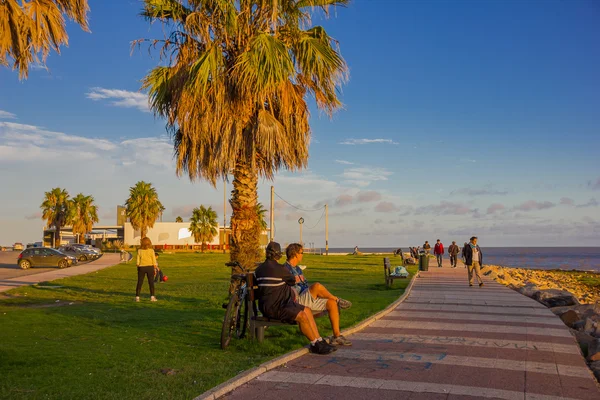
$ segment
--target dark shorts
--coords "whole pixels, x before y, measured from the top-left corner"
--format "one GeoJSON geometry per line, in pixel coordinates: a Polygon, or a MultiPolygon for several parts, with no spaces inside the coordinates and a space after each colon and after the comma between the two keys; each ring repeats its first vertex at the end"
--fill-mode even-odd
{"type": "Polygon", "coordinates": [[[304,310],[304,306],[301,305],[293,301],[290,301],[280,308],[275,310],[264,310],[263,314],[269,318],[277,319],[287,323],[293,323],[300,312],[304,310]]]}

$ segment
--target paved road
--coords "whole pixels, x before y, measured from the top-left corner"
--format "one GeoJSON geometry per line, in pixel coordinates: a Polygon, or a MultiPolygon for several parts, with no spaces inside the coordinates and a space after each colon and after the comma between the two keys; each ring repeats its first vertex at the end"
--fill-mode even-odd
{"type": "Polygon", "coordinates": [[[342,348],[329,356],[305,355],[280,368],[269,371],[225,396],[228,400],[333,399],[432,399],[465,399],[492,398],[512,400],[600,399],[600,391],[592,374],[587,367],[575,340],[559,318],[541,304],[493,281],[486,280],[483,287],[468,287],[465,268],[452,268],[431,268],[418,278],[409,297],[393,311],[363,330],[350,336],[354,346],[342,348]]]}
{"type": "Polygon", "coordinates": [[[16,264],[16,258],[19,252],[0,252],[0,292],[2,292],[21,286],[78,275],[96,271],[119,263],[120,255],[112,253],[106,253],[99,259],[95,261],[63,269],[55,268],[33,268],[26,270],[21,270],[16,264]]]}

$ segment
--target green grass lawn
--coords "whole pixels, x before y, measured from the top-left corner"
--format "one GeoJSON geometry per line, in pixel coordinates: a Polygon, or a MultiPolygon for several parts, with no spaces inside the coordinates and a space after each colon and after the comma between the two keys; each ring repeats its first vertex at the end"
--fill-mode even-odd
{"type": "MultiPolygon", "coordinates": [[[[230,270],[224,266],[228,254],[161,254],[160,264],[169,281],[157,286],[157,303],[150,303],[147,284],[143,287],[141,303],[133,302],[137,271],[134,264],[122,264],[89,274],[13,290],[0,300],[0,399],[190,399],[240,373],[274,357],[306,345],[307,341],[295,326],[269,328],[265,333],[265,342],[260,344],[246,339],[236,340],[224,351],[219,348],[220,333],[224,311],[221,306],[227,294],[230,270]]],[[[342,330],[383,309],[402,294],[409,280],[395,281],[392,289],[384,287],[382,256],[326,256],[305,255],[305,274],[310,282],[322,282],[334,294],[352,301],[353,307],[343,312],[341,318],[342,330]]],[[[331,334],[328,320],[322,317],[317,323],[323,336],[331,334]]],[[[413,274],[417,269],[413,267],[408,269],[413,274]]]]}

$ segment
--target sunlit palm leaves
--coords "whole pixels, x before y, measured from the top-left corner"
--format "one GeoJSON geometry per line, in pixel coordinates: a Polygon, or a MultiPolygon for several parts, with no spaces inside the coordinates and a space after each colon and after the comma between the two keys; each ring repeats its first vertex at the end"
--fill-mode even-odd
{"type": "Polygon", "coordinates": [[[60,246],[61,240],[61,228],[65,226],[71,218],[72,209],[70,206],[69,193],[64,189],[58,188],[54,188],[50,191],[45,193],[45,197],[43,202],[40,207],[42,210],[42,217],[46,222],[48,228],[55,227],[54,247],[60,246]]]}
{"type": "Polygon", "coordinates": [[[328,10],[328,6],[347,5],[347,0],[145,0],[142,15],[151,21],[161,21],[165,26],[165,39],[148,41],[160,52],[162,63],[144,78],[142,87],[148,90],[150,103],[155,114],[165,118],[174,138],[177,173],[188,175],[191,180],[204,179],[214,184],[233,172],[232,213],[232,259],[251,267],[259,256],[259,221],[256,211],[258,176],[270,178],[280,169],[297,170],[307,166],[310,132],[307,94],[315,97],[318,107],[330,114],[341,106],[336,92],[347,76],[347,67],[337,48],[337,43],[319,26],[311,27],[310,18],[312,10],[328,10]]]}
{"type": "Polygon", "coordinates": [[[0,65],[12,65],[13,69],[18,69],[20,79],[27,78],[30,64],[37,62],[44,62],[52,49],[60,54],[60,46],[68,44],[65,16],[79,24],[84,31],[89,31],[87,16],[89,9],[87,0],[0,0],[0,65]]]}
{"type": "Polygon", "coordinates": [[[136,185],[130,188],[130,195],[126,202],[126,213],[133,228],[140,231],[142,238],[146,237],[148,229],[153,227],[155,222],[161,215],[164,210],[162,203],[160,202],[155,188],[149,183],[140,180],[136,185]]]}
{"type": "Polygon", "coordinates": [[[94,198],[91,196],[86,196],[81,193],[72,199],[71,204],[72,211],[71,214],[71,222],[74,235],[75,234],[79,234],[79,243],[85,243],[85,235],[92,230],[94,223],[99,221],[97,213],[98,208],[94,203],[94,198]]]}
{"type": "Polygon", "coordinates": [[[193,235],[196,243],[200,242],[202,245],[202,251],[205,251],[206,242],[211,241],[218,233],[217,227],[218,229],[217,213],[210,206],[206,208],[202,205],[198,208],[194,208],[190,222],[189,230],[193,235]]]}

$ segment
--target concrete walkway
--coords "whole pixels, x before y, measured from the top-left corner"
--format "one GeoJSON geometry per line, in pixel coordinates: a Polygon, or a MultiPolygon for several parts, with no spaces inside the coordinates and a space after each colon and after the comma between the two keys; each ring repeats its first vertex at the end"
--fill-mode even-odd
{"type": "Polygon", "coordinates": [[[56,268],[55,270],[19,277],[0,280],[0,292],[4,292],[20,286],[30,285],[42,282],[78,275],[80,275],[95,271],[118,264],[120,261],[120,254],[110,253],[105,253],[97,260],[92,262],[63,269],[56,268]]]}
{"type": "Polygon", "coordinates": [[[251,400],[314,399],[365,399],[374,400],[397,399],[464,399],[489,398],[514,400],[543,399],[600,399],[600,391],[592,374],[587,367],[575,340],[559,318],[541,304],[486,278],[484,287],[468,287],[466,268],[461,266],[455,269],[432,267],[433,261],[428,272],[421,272],[408,298],[393,311],[360,332],[349,336],[353,344],[327,356],[308,354],[294,360],[283,366],[265,373],[225,396],[229,399],[251,400]]]}

